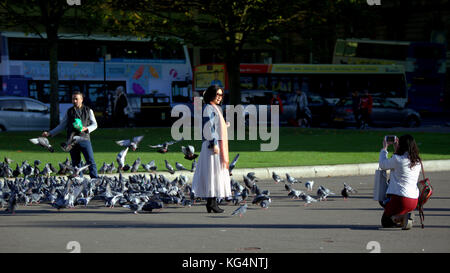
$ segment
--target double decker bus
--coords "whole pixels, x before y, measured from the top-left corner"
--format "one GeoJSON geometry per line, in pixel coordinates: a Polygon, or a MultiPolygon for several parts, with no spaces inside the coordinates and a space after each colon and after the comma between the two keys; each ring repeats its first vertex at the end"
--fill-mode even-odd
{"type": "Polygon", "coordinates": [[[423,112],[441,112],[443,109],[445,93],[446,61],[446,52],[445,45],[437,43],[427,42],[386,41],[362,39],[338,39],[336,43],[333,59],[333,64],[383,64],[387,65],[391,64],[402,65],[405,67],[406,79],[408,88],[409,106],[414,109],[423,112]]]}
{"type": "MultiPolygon", "coordinates": [[[[250,90],[268,90],[275,91],[287,97],[293,97],[295,89],[302,89],[305,93],[318,94],[333,103],[344,97],[350,97],[353,90],[361,92],[367,90],[373,96],[388,98],[405,107],[409,95],[406,91],[406,81],[404,67],[397,65],[356,65],[334,64],[240,64],[240,85],[241,91],[250,90]]],[[[194,90],[198,94],[212,84],[221,83],[227,92],[228,88],[227,80],[228,75],[225,64],[205,64],[194,67],[194,90]]]]}
{"type": "MultiPolygon", "coordinates": [[[[101,123],[107,113],[111,111],[111,101],[116,89],[121,86],[127,94],[134,112],[140,112],[144,107],[155,109],[160,106],[164,106],[163,115],[167,117],[167,113],[173,104],[191,99],[192,71],[187,48],[178,40],[166,38],[156,41],[149,39],[139,39],[135,37],[116,37],[97,35],[62,34],[59,39],[58,50],[58,75],[59,81],[58,88],[60,111],[64,113],[71,104],[71,94],[75,91],[82,91],[85,96],[85,103],[93,109],[101,123]]],[[[49,59],[46,40],[34,35],[29,35],[19,32],[0,32],[0,93],[4,95],[23,96],[34,98],[48,104],[50,100],[49,59]]]]}

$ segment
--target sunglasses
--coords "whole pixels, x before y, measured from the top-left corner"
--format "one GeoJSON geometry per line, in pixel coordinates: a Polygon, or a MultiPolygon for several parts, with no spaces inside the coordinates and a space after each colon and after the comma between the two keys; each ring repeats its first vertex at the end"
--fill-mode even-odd
{"type": "Polygon", "coordinates": [[[217,93],[216,96],[221,97],[223,97],[225,95],[217,93]]]}

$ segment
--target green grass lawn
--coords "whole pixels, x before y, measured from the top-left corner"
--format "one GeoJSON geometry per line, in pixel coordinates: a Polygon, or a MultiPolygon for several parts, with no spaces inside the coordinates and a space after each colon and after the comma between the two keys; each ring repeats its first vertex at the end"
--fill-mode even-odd
{"type": "MultiPolygon", "coordinates": [[[[403,135],[403,132],[352,130],[320,129],[286,128],[281,127],[280,132],[280,140],[278,150],[270,152],[260,152],[260,144],[270,142],[268,141],[233,140],[229,142],[230,160],[239,152],[240,158],[236,168],[321,165],[338,164],[365,163],[377,162],[382,143],[383,136],[390,134],[403,135]]],[[[170,128],[142,128],[108,129],[99,128],[91,136],[97,166],[99,169],[104,162],[114,162],[117,167],[115,158],[121,147],[116,144],[115,140],[126,139],[139,135],[145,135],[139,147],[135,152],[129,150],[126,163],[132,164],[136,158],[140,157],[143,163],[155,160],[159,170],[165,170],[164,159],[168,160],[173,166],[177,160],[190,170],[191,161],[185,160],[181,151],[181,145],[194,145],[196,153],[200,154],[201,140],[185,140],[169,147],[169,152],[165,154],[158,153],[147,145],[157,144],[172,139],[170,128]]],[[[14,160],[13,168],[16,162],[20,164],[24,159],[31,163],[37,158],[44,163],[49,162],[57,166],[57,162],[63,162],[69,155],[60,149],[59,144],[65,140],[65,132],[48,140],[55,146],[55,153],[51,153],[40,147],[30,143],[27,139],[39,136],[41,132],[2,132],[0,136],[0,158],[8,157],[14,160]]],[[[422,160],[445,159],[450,159],[450,135],[444,133],[412,132],[418,144],[422,160]]]]}

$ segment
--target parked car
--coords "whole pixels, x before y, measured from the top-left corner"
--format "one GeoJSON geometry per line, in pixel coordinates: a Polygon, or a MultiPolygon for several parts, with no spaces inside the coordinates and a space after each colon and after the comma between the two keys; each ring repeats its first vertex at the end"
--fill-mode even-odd
{"type": "MultiPolygon", "coordinates": [[[[328,127],[332,122],[333,105],[320,95],[313,93],[307,94],[308,103],[308,107],[311,113],[311,122],[310,126],[317,127],[328,127]]],[[[283,110],[285,111],[284,115],[288,120],[290,125],[297,126],[296,113],[296,109],[297,105],[293,101],[295,98],[295,94],[290,94],[288,99],[286,105],[283,110]]]]}
{"type": "MultiPolygon", "coordinates": [[[[241,90],[241,100],[243,105],[251,104],[256,105],[263,105],[280,104],[281,100],[279,123],[280,125],[297,126],[298,123],[296,119],[296,105],[294,101],[295,95],[296,94],[279,92],[268,90],[241,90]],[[275,99],[279,97],[279,100],[275,99]]],[[[307,95],[309,108],[311,113],[311,126],[327,126],[331,124],[332,120],[333,105],[331,104],[324,98],[317,94],[311,93],[307,95]]],[[[270,118],[270,108],[268,114],[270,118]]]]}
{"type": "MultiPolygon", "coordinates": [[[[419,113],[411,108],[403,107],[393,101],[386,98],[374,97],[373,100],[373,106],[370,118],[371,122],[368,126],[379,127],[385,126],[388,127],[397,126],[416,127],[420,126],[421,121],[421,117],[419,113]]],[[[352,107],[352,98],[343,98],[337,103],[333,113],[333,120],[334,124],[340,127],[345,126],[352,126],[356,125],[356,121],[354,115],[352,107]]]]}
{"type": "MultiPolygon", "coordinates": [[[[50,122],[50,111],[48,106],[37,100],[26,97],[4,96],[0,98],[0,131],[22,131],[45,130],[49,130],[50,122]]],[[[60,120],[61,118],[63,115],[60,115],[60,120]]]]}

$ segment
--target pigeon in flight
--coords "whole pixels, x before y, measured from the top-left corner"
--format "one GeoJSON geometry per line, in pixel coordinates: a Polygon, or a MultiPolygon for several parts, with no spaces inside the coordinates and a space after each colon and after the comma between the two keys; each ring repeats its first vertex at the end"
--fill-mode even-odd
{"type": "Polygon", "coordinates": [[[274,172],[272,173],[272,177],[276,184],[277,183],[285,181],[280,176],[274,172]]]}
{"type": "Polygon", "coordinates": [[[74,134],[76,133],[74,131],[70,136],[67,142],[62,142],[60,146],[61,146],[62,150],[66,152],[70,152],[70,151],[73,147],[73,146],[81,141],[85,140],[89,140],[89,138],[85,135],[79,136],[74,134]]]}
{"type": "Polygon", "coordinates": [[[123,147],[127,147],[133,149],[131,150],[136,151],[138,145],[142,140],[145,137],[143,136],[137,136],[130,140],[130,139],[116,141],[117,144],[123,147]]]}
{"type": "Polygon", "coordinates": [[[52,153],[54,152],[54,148],[52,146],[49,142],[49,140],[45,137],[37,137],[39,138],[35,138],[29,139],[30,142],[34,144],[39,145],[47,149],[52,153]]]}
{"type": "Polygon", "coordinates": [[[125,164],[125,160],[127,153],[129,149],[128,147],[126,148],[117,154],[116,160],[118,163],[118,172],[122,171],[123,168],[125,164]]]}
{"type": "Polygon", "coordinates": [[[167,153],[168,151],[168,146],[171,145],[172,145],[180,141],[184,140],[184,138],[181,139],[177,141],[173,140],[174,141],[168,141],[161,144],[153,145],[149,145],[149,147],[153,148],[157,148],[159,153],[167,153]]]}
{"type": "Polygon", "coordinates": [[[182,151],[185,156],[183,157],[188,160],[193,160],[199,156],[196,154],[195,153],[195,148],[193,146],[189,145],[187,147],[183,146],[181,146],[182,151]]]}
{"type": "Polygon", "coordinates": [[[235,215],[239,215],[241,217],[246,213],[248,205],[246,203],[242,205],[234,211],[233,211],[231,215],[233,216],[235,215]]]}
{"type": "Polygon", "coordinates": [[[230,164],[229,165],[229,173],[231,177],[232,174],[232,170],[234,169],[237,162],[239,158],[240,154],[238,153],[234,158],[230,164]]]}

